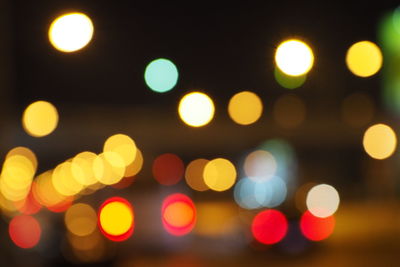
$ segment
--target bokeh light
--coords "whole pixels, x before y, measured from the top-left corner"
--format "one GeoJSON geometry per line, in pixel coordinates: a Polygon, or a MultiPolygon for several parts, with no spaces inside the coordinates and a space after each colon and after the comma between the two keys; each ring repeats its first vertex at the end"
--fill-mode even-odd
{"type": "Polygon", "coordinates": [[[192,92],[187,94],[180,100],[178,110],[179,115],[183,122],[188,125],[194,127],[200,127],[205,125],[209,123],[213,118],[215,110],[213,101],[209,96],[203,93],[199,92],[192,92]]]}
{"type": "Polygon", "coordinates": [[[251,226],[252,234],[256,240],[263,244],[268,244],[268,245],[277,243],[281,241],[285,236],[288,230],[288,223],[286,218],[284,214],[277,210],[270,209],[261,212],[257,214],[254,218],[251,226]]]}
{"type": "Polygon", "coordinates": [[[123,158],[118,153],[114,152],[104,152],[99,155],[94,159],[93,163],[93,167],[94,175],[99,182],[105,185],[112,185],[118,183],[124,177],[125,169],[125,162],[123,158]]]}
{"type": "Polygon", "coordinates": [[[25,110],[22,117],[22,123],[25,130],[28,134],[34,137],[42,137],[47,135],[53,132],[57,126],[58,122],[58,114],[57,110],[54,105],[46,101],[36,101],[28,106],[25,110]]]}
{"type": "Polygon", "coordinates": [[[295,186],[295,181],[297,169],[297,159],[295,151],[292,145],[287,141],[282,139],[274,138],[276,139],[271,139],[264,142],[258,148],[264,150],[272,154],[277,164],[276,172],[276,176],[280,177],[284,181],[289,185],[295,186]]]}
{"type": "Polygon", "coordinates": [[[91,19],[87,15],[80,13],[74,12],[76,13],[71,13],[65,14],[59,17],[52,22],[49,29],[48,36],[51,43],[57,50],[64,52],[73,52],[81,49],[87,45],[91,40],[93,35],[94,29],[91,19]]]}
{"type": "Polygon", "coordinates": [[[275,56],[275,61],[278,68],[284,73],[288,75],[294,76],[298,76],[303,75],[310,71],[313,65],[314,61],[314,56],[312,51],[310,47],[305,43],[299,40],[292,39],[283,42],[279,45],[276,51],[275,56]]]}
{"type": "Polygon", "coordinates": [[[223,191],[227,190],[233,186],[236,180],[237,173],[235,167],[229,160],[221,158],[217,158],[212,160],[207,163],[204,169],[204,174],[203,172],[205,184],[211,189],[215,191],[223,191]]]}
{"type": "MultiPolygon", "coordinates": [[[[15,150],[12,150],[11,153],[8,153],[2,167],[0,179],[0,191],[4,197],[8,200],[13,201],[22,201],[26,198],[30,191],[32,181],[36,171],[37,164],[36,159],[32,159],[32,155],[24,156],[25,153],[17,154],[15,150]]],[[[24,152],[28,152],[26,149],[24,152]]]]}
{"type": "MultiPolygon", "coordinates": [[[[137,150],[135,142],[128,136],[124,134],[116,134],[112,136],[111,136],[105,141],[103,149],[103,152],[112,152],[116,153],[123,159],[125,164],[124,165],[125,167],[131,164],[134,160],[136,156],[137,150]]],[[[113,161],[113,154],[111,153],[105,153],[106,157],[108,161],[113,161]],[[109,156],[112,158],[107,158],[109,156]]]]}
{"type": "Polygon", "coordinates": [[[34,217],[27,215],[20,215],[15,217],[10,221],[9,226],[9,234],[11,239],[18,247],[26,249],[31,248],[36,246],[40,240],[41,234],[41,228],[39,223],[34,217]]]}
{"type": "MultiPolygon", "coordinates": [[[[30,190],[30,191],[26,198],[22,200],[19,202],[15,203],[18,209],[22,214],[31,215],[38,213],[41,210],[42,206],[35,198],[32,190],[30,190]]],[[[33,186],[35,182],[33,182],[32,184],[32,188],[33,186]]]]}
{"type": "Polygon", "coordinates": [[[191,161],[187,166],[185,172],[185,179],[187,184],[193,189],[197,191],[205,191],[209,189],[207,185],[205,184],[203,175],[204,169],[206,165],[209,161],[205,159],[198,159],[191,161]]]}
{"type": "Polygon", "coordinates": [[[228,113],[231,119],[238,124],[243,125],[248,125],[254,123],[261,117],[263,109],[263,105],[261,100],[258,95],[252,92],[247,91],[243,91],[236,94],[230,99],[228,106],[228,113]]]}
{"type": "Polygon", "coordinates": [[[154,60],[148,64],[145,70],[144,78],[147,85],[150,89],[154,91],[159,93],[163,93],[169,91],[174,88],[177,83],[179,74],[177,69],[174,63],[168,59],[162,58],[154,60]]]}
{"type": "Polygon", "coordinates": [[[73,163],[67,161],[58,165],[54,170],[52,174],[52,182],[54,187],[57,191],[60,194],[66,196],[72,196],[77,194],[83,189],[83,185],[77,180],[73,174],[72,169],[73,163]]]}
{"type": "Polygon", "coordinates": [[[29,160],[33,166],[36,171],[38,163],[35,153],[33,151],[26,147],[19,146],[12,149],[7,153],[6,158],[6,159],[14,155],[19,155],[23,156],[29,160]]]}
{"type": "Polygon", "coordinates": [[[379,47],[375,43],[368,41],[361,41],[352,45],[348,50],[346,56],[346,63],[350,71],[355,75],[361,77],[367,77],[371,76],[375,74],[379,71],[382,66],[383,58],[382,53],[379,47]]]}
{"type": "Polygon", "coordinates": [[[287,187],[285,182],[281,178],[274,176],[268,179],[255,179],[251,177],[250,178],[246,177],[239,180],[234,189],[234,198],[237,204],[243,208],[248,209],[257,209],[262,207],[266,207],[271,208],[276,207],[283,203],[286,198],[287,194],[287,187]]]}
{"type": "Polygon", "coordinates": [[[244,164],[244,171],[247,176],[260,179],[264,179],[272,177],[276,173],[277,167],[277,163],[274,157],[270,152],[263,150],[257,150],[248,154],[245,159],[244,164]]]}
{"type": "Polygon", "coordinates": [[[335,226],[335,220],[334,216],[330,216],[325,218],[316,217],[307,210],[302,216],[300,220],[300,228],[303,235],[308,239],[314,241],[320,241],[325,239],[329,237],[333,233],[335,226]]]}
{"type": "Polygon", "coordinates": [[[98,157],[95,153],[87,151],[85,151],[76,155],[72,160],[71,170],[73,176],[78,182],[84,186],[90,186],[98,182],[94,174],[93,166],[94,162],[94,160],[98,157]]]}
{"type": "Polygon", "coordinates": [[[273,116],[275,120],[281,127],[289,129],[295,128],[302,124],[305,119],[306,115],[306,107],[304,102],[301,98],[294,94],[286,94],[277,99],[274,105],[273,110],[273,116]]]}
{"type": "Polygon", "coordinates": [[[143,155],[140,149],[137,149],[135,158],[133,162],[127,166],[126,165],[125,173],[124,177],[132,177],[138,174],[141,170],[144,162],[143,155]]]}
{"type": "Polygon", "coordinates": [[[132,235],[134,228],[134,214],[133,209],[131,205],[126,199],[119,197],[113,197],[105,201],[104,201],[99,210],[98,215],[98,224],[101,231],[107,238],[113,241],[123,241],[127,239],[132,235]]]}
{"type": "Polygon", "coordinates": [[[367,129],[363,137],[363,144],[364,148],[368,155],[375,159],[381,160],[390,157],[394,152],[396,148],[397,144],[397,138],[395,133],[392,128],[387,125],[383,124],[375,124],[367,129]]]}
{"type": "Polygon", "coordinates": [[[162,216],[162,220],[165,230],[171,234],[176,236],[180,236],[188,234],[193,228],[195,224],[196,220],[196,209],[194,205],[192,200],[187,196],[183,194],[177,193],[171,195],[164,199],[161,212],[162,216]]]}
{"type": "Polygon", "coordinates": [[[47,171],[37,176],[34,183],[32,183],[32,192],[35,199],[42,205],[46,207],[50,210],[54,212],[62,212],[66,210],[70,206],[72,201],[73,201],[73,197],[71,196],[68,197],[59,193],[56,189],[53,183],[53,171],[47,171]]]}
{"type": "Polygon", "coordinates": [[[79,261],[79,263],[92,263],[102,261],[106,256],[107,252],[107,248],[104,240],[101,235],[98,231],[94,231],[92,234],[85,236],[77,236],[67,232],[67,239],[70,246],[71,246],[74,259],[79,261]]]}
{"type": "Polygon", "coordinates": [[[183,178],[184,172],[184,165],[181,159],[177,155],[170,153],[166,153],[157,157],[154,161],[152,167],[152,172],[153,176],[160,184],[165,185],[173,185],[179,182],[183,178]]]}
{"type": "Polygon", "coordinates": [[[381,19],[378,31],[379,39],[379,44],[382,48],[385,62],[385,66],[382,70],[382,78],[381,83],[382,89],[382,99],[386,109],[391,113],[397,116],[400,114],[400,77],[398,73],[400,46],[400,36],[399,27],[400,21],[399,10],[398,8],[393,12],[389,12],[381,19]]]}
{"type": "Polygon", "coordinates": [[[347,124],[352,127],[357,128],[362,127],[366,125],[371,122],[374,116],[375,110],[374,103],[372,97],[364,93],[357,92],[359,93],[354,93],[348,96],[344,99],[342,103],[341,110],[342,120],[347,124]]]}
{"type": "Polygon", "coordinates": [[[92,234],[95,230],[97,226],[97,215],[94,209],[90,205],[82,203],[78,203],[73,205],[69,208],[65,214],[64,219],[65,224],[69,232],[75,235],[80,236],[86,236],[92,234]]]}
{"type": "Polygon", "coordinates": [[[294,89],[299,87],[303,85],[305,82],[307,78],[307,75],[293,76],[288,75],[283,72],[277,67],[275,67],[274,74],[275,79],[279,85],[287,89],[294,89]]]}
{"type": "Polygon", "coordinates": [[[320,184],[315,186],[308,192],[306,200],[306,204],[308,209],[314,216],[324,218],[333,215],[339,207],[340,199],[339,195],[337,191],[333,186],[325,184],[320,184]]]}

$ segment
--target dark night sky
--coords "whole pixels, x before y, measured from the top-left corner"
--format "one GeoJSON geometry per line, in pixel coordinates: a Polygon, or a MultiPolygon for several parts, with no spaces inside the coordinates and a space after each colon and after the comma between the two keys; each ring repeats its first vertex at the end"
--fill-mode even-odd
{"type": "Polygon", "coordinates": [[[316,65],[301,93],[310,97],[327,87],[335,85],[338,97],[342,97],[355,79],[347,70],[344,64],[345,51],[353,42],[366,39],[376,41],[376,27],[381,15],[393,5],[370,3],[357,4],[319,3],[255,1],[225,4],[200,2],[181,4],[159,1],[14,1],[14,52],[16,63],[16,93],[14,97],[17,104],[24,106],[37,99],[46,99],[56,103],[85,104],[149,105],[175,103],[179,97],[189,90],[204,90],[224,103],[237,91],[247,89],[269,98],[280,94],[282,90],[275,82],[273,76],[273,55],[276,44],[289,37],[299,37],[307,41],[313,48],[316,55],[316,65]],[[48,26],[57,15],[70,10],[82,11],[92,18],[95,28],[94,38],[88,47],[77,53],[64,54],[53,49],[47,39],[48,26]],[[143,79],[144,68],[152,60],[159,57],[165,57],[174,61],[180,70],[180,78],[177,89],[163,95],[155,94],[146,88],[143,79]]]}

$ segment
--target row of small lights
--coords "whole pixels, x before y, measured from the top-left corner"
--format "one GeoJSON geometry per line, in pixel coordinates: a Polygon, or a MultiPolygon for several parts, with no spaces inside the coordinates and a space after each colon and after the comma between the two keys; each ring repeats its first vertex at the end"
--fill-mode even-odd
{"type": "MultiPolygon", "coordinates": [[[[303,234],[312,240],[321,240],[330,235],[334,226],[334,216],[339,204],[339,195],[332,186],[322,184],[314,187],[307,194],[307,204],[308,210],[302,217],[300,224],[303,234]],[[319,219],[324,220],[328,230],[322,236],[313,236],[311,224],[319,224],[319,219]],[[313,222],[305,223],[306,217],[313,222]],[[321,203],[321,196],[324,196],[325,202],[321,203]]],[[[89,17],[81,13],[69,13],[58,18],[50,25],[49,38],[54,47],[63,52],[73,52],[81,49],[89,43],[93,34],[93,25],[89,17]]],[[[31,190],[31,184],[38,163],[27,150],[18,150],[8,155],[4,164],[0,182],[3,195],[12,197],[9,190],[20,197],[19,201],[27,199],[31,190]],[[16,190],[9,178],[15,170],[15,166],[21,166],[27,180],[20,183],[24,185],[16,190]]],[[[122,198],[111,198],[103,203],[98,214],[90,211],[77,213],[95,215],[93,222],[98,220],[100,231],[111,240],[118,241],[126,240],[133,233],[134,223],[134,212],[129,202],[122,198]]],[[[278,46],[275,57],[277,69],[289,79],[302,78],[311,70],[314,62],[314,56],[309,46],[300,40],[288,40],[278,46]]],[[[196,209],[191,199],[182,194],[174,194],[165,199],[162,206],[163,225],[168,232],[174,235],[183,235],[189,233],[194,226],[196,219],[196,209]],[[183,220],[176,219],[176,212],[183,212],[183,220]]],[[[346,58],[346,62],[351,72],[360,77],[369,77],[378,72],[382,64],[382,56],[379,48],[373,42],[363,41],[350,46],[346,58]]],[[[54,131],[58,122],[58,112],[52,104],[44,101],[39,101],[28,106],[23,115],[23,125],[27,133],[35,137],[43,137],[54,131]],[[47,114],[45,120],[43,124],[43,114],[47,114]]],[[[254,217],[252,227],[253,236],[260,242],[266,244],[273,244],[282,240],[288,231],[287,220],[279,210],[267,209],[254,217]]],[[[210,123],[214,113],[214,104],[208,96],[201,92],[193,92],[184,96],[179,103],[179,115],[186,124],[193,127],[200,127],[210,123]]],[[[365,132],[363,142],[366,152],[375,159],[385,159],[394,152],[397,142],[396,135],[388,125],[378,124],[371,127],[365,132]]],[[[155,92],[166,92],[174,88],[178,79],[177,67],[169,59],[157,59],[149,64],[145,71],[145,82],[155,92]],[[161,81],[158,77],[165,77],[161,81]]],[[[248,125],[258,120],[262,111],[262,103],[257,95],[246,90],[233,96],[229,104],[228,111],[232,119],[239,124],[248,125]],[[243,102],[255,107],[250,114],[243,107],[243,102]]],[[[235,166],[228,160],[219,158],[204,163],[203,178],[207,187],[216,191],[225,191],[234,185],[236,178],[235,166]],[[217,183],[215,171],[222,166],[233,174],[227,183],[217,183]],[[212,171],[215,175],[205,175],[212,171]]],[[[92,163],[97,160],[98,164],[108,164],[120,167],[118,179],[110,181],[99,178],[96,182],[108,185],[118,183],[126,174],[129,164],[135,161],[136,149],[132,159],[124,160],[133,153],[127,153],[132,143],[125,137],[125,141],[110,141],[112,147],[106,150],[106,144],[103,154],[92,158],[92,163]]],[[[40,238],[40,226],[34,226],[37,239],[25,238],[27,222],[22,220],[38,221],[27,215],[21,215],[13,218],[9,225],[10,238],[21,247],[28,248],[36,245],[40,238]]],[[[89,160],[81,155],[56,167],[50,176],[41,176],[47,179],[62,192],[63,184],[57,184],[54,179],[57,167],[61,171],[67,164],[70,171],[73,160],[84,162],[89,160]]],[[[70,207],[64,216],[67,223],[76,205],[88,205],[79,203],[70,207]]],[[[153,175],[162,185],[164,180],[155,171],[156,160],[153,166],[153,175]]],[[[67,193],[63,197],[74,196],[86,188],[81,188],[75,192],[67,193]]],[[[66,223],[67,228],[72,232],[76,232],[71,225],[66,223]]],[[[102,186],[88,189],[93,193],[102,186]]],[[[194,189],[187,178],[188,185],[194,189]]]]}

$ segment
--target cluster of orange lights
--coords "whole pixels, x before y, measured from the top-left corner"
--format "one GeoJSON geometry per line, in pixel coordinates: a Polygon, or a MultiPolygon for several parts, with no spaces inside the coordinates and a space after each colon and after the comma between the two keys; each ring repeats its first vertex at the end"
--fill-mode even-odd
{"type": "MultiPolygon", "coordinates": [[[[65,212],[64,218],[69,242],[75,250],[76,257],[86,255],[87,251],[81,247],[80,243],[99,249],[105,246],[99,238],[99,234],[114,242],[124,241],[131,237],[135,228],[135,211],[129,201],[121,197],[111,197],[101,204],[97,212],[88,204],[73,202],[82,196],[91,194],[108,185],[116,186],[126,179],[129,186],[133,178],[141,169],[143,164],[143,155],[131,138],[122,134],[112,136],[106,140],[102,153],[83,152],[57,166],[53,169],[40,174],[33,178],[38,163],[35,154],[27,148],[18,147],[10,151],[3,166],[2,179],[6,179],[7,175],[14,172],[24,174],[28,178],[17,183],[29,188],[21,199],[12,197],[14,192],[0,194],[0,208],[12,218],[9,224],[9,234],[12,241],[21,248],[31,248],[37,245],[40,240],[42,230],[39,221],[32,216],[38,213],[43,207],[52,212],[58,213],[65,212]]],[[[171,153],[164,153],[155,158],[152,165],[152,174],[156,181],[163,186],[170,186],[179,183],[184,177],[188,186],[197,191],[205,191],[210,189],[217,192],[225,191],[235,184],[237,172],[235,166],[225,158],[208,159],[195,159],[186,166],[178,155],[171,153]]],[[[319,185],[309,191],[307,199],[308,209],[301,218],[299,224],[303,236],[312,241],[320,241],[330,236],[335,226],[335,220],[332,214],[336,211],[338,204],[338,195],[334,188],[328,185],[319,185]],[[321,206],[313,207],[313,198],[318,198],[321,193],[330,197],[322,201],[324,212],[320,213],[321,206]]],[[[186,194],[176,193],[166,197],[161,204],[161,221],[165,231],[174,236],[183,236],[192,232],[198,219],[196,205],[186,194]]],[[[284,213],[274,209],[267,209],[254,216],[251,229],[254,239],[263,244],[271,245],[283,241],[290,228],[284,213]]],[[[245,160],[244,169],[247,175],[257,176],[276,171],[277,165],[273,155],[265,152],[266,163],[251,165],[249,159],[245,160]]],[[[12,184],[8,184],[13,188],[19,188],[12,184]]],[[[124,188],[123,183],[120,188],[124,188]]]]}

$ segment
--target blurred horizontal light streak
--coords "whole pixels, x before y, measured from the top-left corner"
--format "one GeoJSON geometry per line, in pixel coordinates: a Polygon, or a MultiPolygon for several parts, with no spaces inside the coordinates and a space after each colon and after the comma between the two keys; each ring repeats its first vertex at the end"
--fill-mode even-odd
{"type": "Polygon", "coordinates": [[[240,226],[237,217],[237,208],[233,203],[229,202],[224,202],[209,201],[205,202],[200,202],[196,203],[197,215],[197,220],[196,225],[194,229],[194,233],[200,236],[205,237],[214,238],[218,238],[222,236],[227,236],[234,235],[240,230],[240,226]]]}

